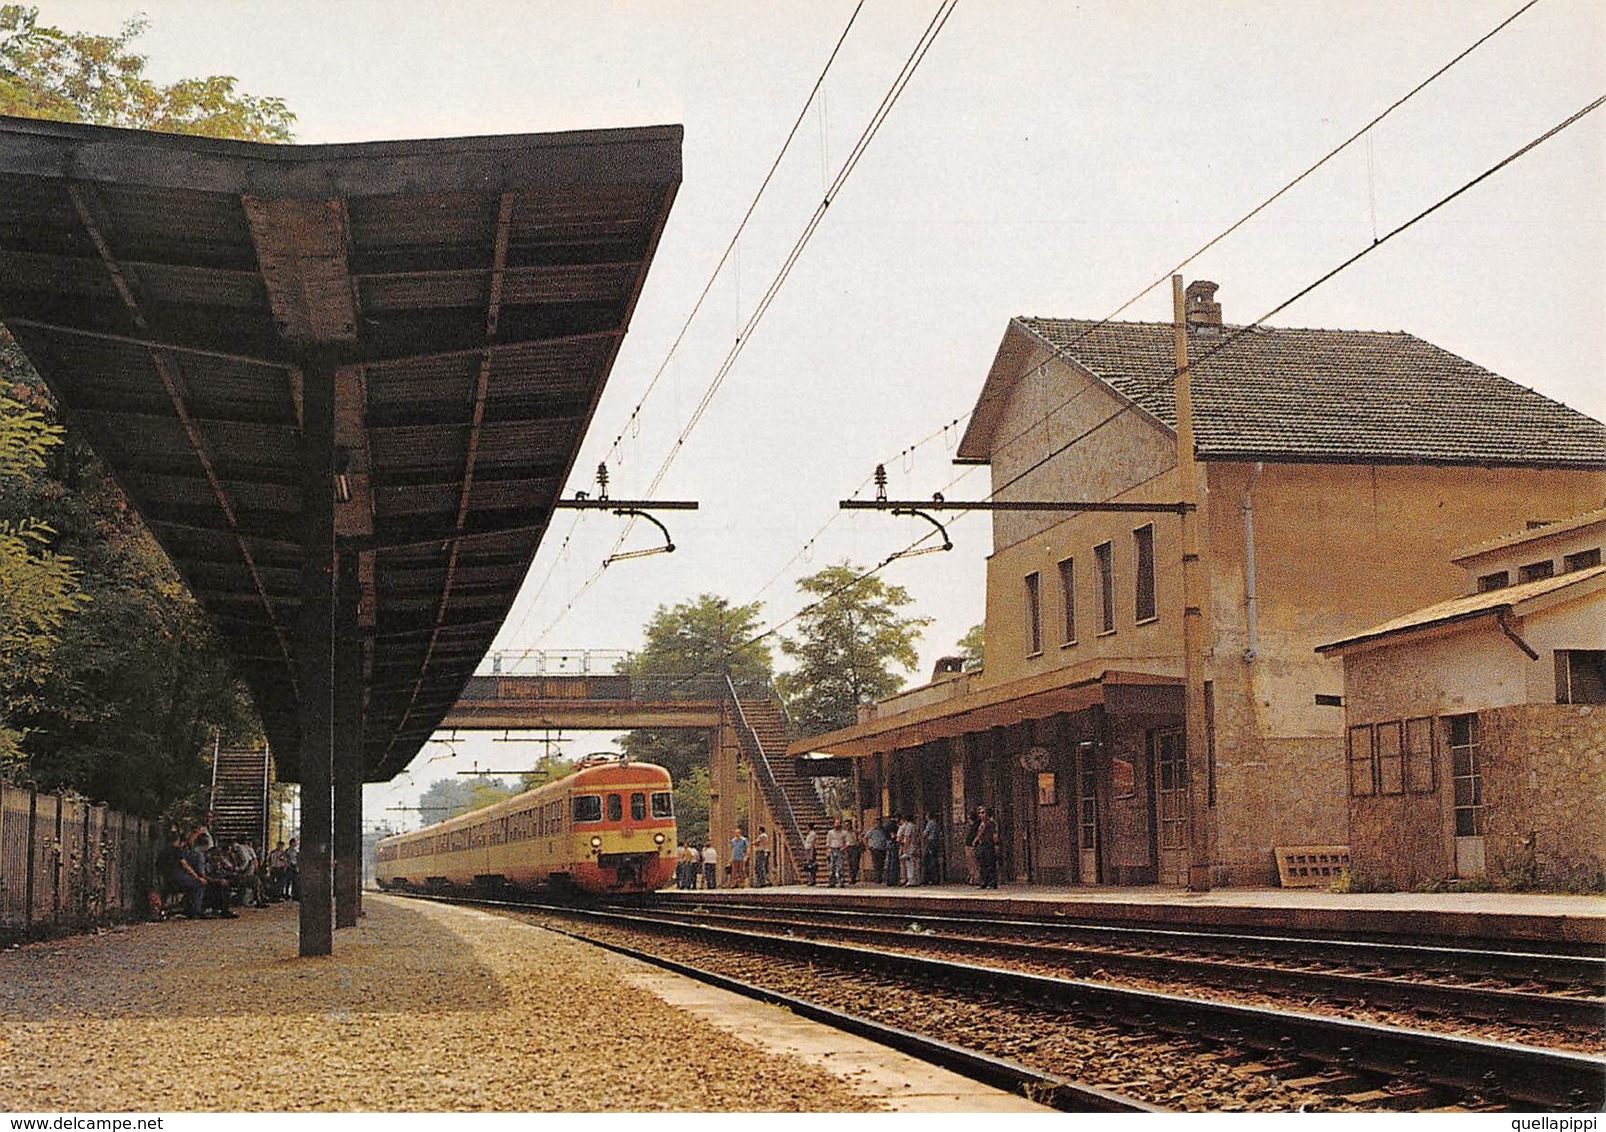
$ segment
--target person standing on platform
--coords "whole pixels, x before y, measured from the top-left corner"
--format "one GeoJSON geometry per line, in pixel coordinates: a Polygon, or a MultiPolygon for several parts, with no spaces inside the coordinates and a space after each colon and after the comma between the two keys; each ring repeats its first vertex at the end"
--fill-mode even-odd
{"type": "Polygon", "coordinates": [[[819,834],[814,825],[810,823],[802,839],[803,857],[798,869],[808,877],[807,884],[812,886],[816,883],[819,860],[819,834]]]}
{"type": "Polygon", "coordinates": [[[730,885],[737,888],[746,887],[748,880],[748,862],[749,842],[743,829],[738,826],[737,835],[730,840],[730,885]]]}
{"type": "Polygon", "coordinates": [[[928,813],[922,834],[922,882],[927,885],[935,885],[941,883],[941,828],[936,813],[928,813]]]}
{"type": "Polygon", "coordinates": [[[703,882],[706,889],[712,890],[718,888],[718,853],[711,839],[702,850],[701,858],[703,867],[703,882]]]}
{"type": "Polygon", "coordinates": [[[859,879],[863,849],[862,839],[855,823],[850,819],[844,824],[848,840],[846,852],[847,856],[847,884],[851,886],[857,885],[859,879]]]}
{"type": "Polygon", "coordinates": [[[897,814],[891,814],[883,824],[883,831],[887,844],[882,879],[887,886],[898,886],[900,877],[900,860],[897,836],[900,824],[897,814]]]}
{"type": "Polygon", "coordinates": [[[828,854],[829,880],[829,887],[842,887],[846,882],[846,856],[848,836],[840,818],[836,818],[826,836],[826,842],[828,854]]]}
{"type": "Polygon", "coordinates": [[[999,847],[997,827],[989,811],[983,807],[978,809],[978,826],[974,844],[979,876],[979,887],[998,889],[998,851],[999,847]]]}
{"type": "Polygon", "coordinates": [[[975,887],[980,883],[975,844],[976,837],[980,822],[979,815],[976,809],[971,809],[970,814],[964,836],[964,850],[967,868],[967,883],[975,887]]]}
{"type": "Polygon", "coordinates": [[[278,841],[267,857],[268,885],[267,895],[270,901],[276,902],[286,898],[286,873],[287,865],[286,848],[283,841],[278,841]]]}
{"type": "Polygon", "coordinates": [[[906,886],[913,886],[919,884],[918,871],[919,866],[918,829],[912,815],[905,815],[898,828],[897,838],[899,858],[902,869],[902,883],[906,886]]]}
{"type": "Polygon", "coordinates": [[[299,902],[301,895],[299,887],[299,841],[298,837],[292,837],[286,850],[286,867],[285,871],[286,897],[299,902]]]}
{"type": "Polygon", "coordinates": [[[879,821],[872,823],[865,835],[864,841],[870,852],[871,864],[871,876],[877,880],[882,880],[885,876],[885,862],[888,840],[886,833],[879,821]]]}
{"type": "Polygon", "coordinates": [[[754,868],[754,887],[766,887],[769,883],[769,868],[771,848],[771,837],[766,827],[760,825],[753,846],[754,868]]]}

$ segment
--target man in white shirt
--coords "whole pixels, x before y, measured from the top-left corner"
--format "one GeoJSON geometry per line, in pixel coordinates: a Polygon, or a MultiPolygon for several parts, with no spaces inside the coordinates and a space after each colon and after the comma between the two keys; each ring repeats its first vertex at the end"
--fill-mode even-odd
{"type": "Polygon", "coordinates": [[[704,888],[709,889],[715,889],[718,885],[718,853],[711,840],[702,851],[702,858],[704,877],[704,888]]]}
{"type": "Polygon", "coordinates": [[[753,844],[754,866],[754,887],[766,887],[769,883],[769,867],[771,848],[771,837],[766,827],[760,826],[753,844]]]}
{"type": "Polygon", "coordinates": [[[841,819],[836,817],[827,835],[826,846],[828,851],[829,887],[837,887],[846,885],[846,852],[851,837],[843,827],[841,819]]]}

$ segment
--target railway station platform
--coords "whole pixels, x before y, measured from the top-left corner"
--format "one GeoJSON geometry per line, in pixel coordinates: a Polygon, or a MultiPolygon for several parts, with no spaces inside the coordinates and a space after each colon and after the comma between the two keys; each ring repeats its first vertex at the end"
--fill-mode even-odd
{"type": "Polygon", "coordinates": [[[150,923],[14,948],[0,953],[0,1111],[20,1113],[107,1112],[805,1111],[1042,1112],[1037,1106],[789,1014],[540,929],[473,909],[368,893],[360,925],[337,933],[333,956],[298,958],[296,905],[241,911],[239,919],[150,923]]]}
{"type": "Polygon", "coordinates": [[[970,912],[1048,920],[1228,931],[1233,929],[1302,932],[1370,938],[1436,938],[1488,945],[1529,940],[1606,946],[1606,896],[1480,892],[1342,894],[1310,889],[1218,889],[1202,894],[1171,888],[1009,886],[987,891],[963,884],[902,887],[863,882],[834,890],[824,884],[666,892],[660,895],[669,902],[812,902],[873,912],[906,911],[910,914],[961,916],[970,912]]]}

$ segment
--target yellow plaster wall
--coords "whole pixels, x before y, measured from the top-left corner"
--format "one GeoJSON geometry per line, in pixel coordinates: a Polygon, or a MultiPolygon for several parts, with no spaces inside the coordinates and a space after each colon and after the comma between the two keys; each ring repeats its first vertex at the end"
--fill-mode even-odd
{"type": "MultiPolygon", "coordinates": [[[[1465,591],[1465,574],[1449,558],[1468,545],[1522,529],[1528,520],[1582,513],[1606,501],[1606,474],[1510,468],[1265,464],[1254,483],[1259,655],[1246,661],[1244,498],[1254,464],[1205,464],[1202,514],[1208,589],[1203,601],[1210,630],[1206,677],[1213,686],[1216,760],[1213,848],[1218,883],[1272,883],[1274,844],[1346,843],[1349,834],[1341,707],[1316,705],[1315,695],[1344,692],[1343,662],[1316,654],[1315,647],[1465,591]]],[[[1155,514],[1157,619],[1135,623],[1133,530],[1152,519],[1137,515],[996,512],[988,570],[985,667],[973,687],[980,689],[1055,670],[1082,676],[1107,668],[1181,675],[1180,520],[1155,514]],[[1102,634],[1093,547],[1111,542],[1115,577],[1115,631],[1102,634]],[[1076,561],[1076,643],[1066,643],[1058,563],[1069,556],[1076,561]],[[1024,578],[1034,570],[1040,577],[1042,649],[1028,650],[1024,578]]],[[[1173,436],[1140,411],[1125,410],[1107,388],[1060,359],[1032,356],[1000,419],[991,469],[996,498],[1170,501],[1177,497],[1173,436]],[[1035,470],[1026,469],[1076,438],[1076,442],[1035,470]]]]}
{"type": "MultiPolygon", "coordinates": [[[[1315,695],[1344,692],[1343,662],[1316,654],[1315,647],[1465,590],[1465,575],[1449,556],[1466,545],[1522,527],[1528,519],[1585,511],[1606,496],[1606,474],[1520,469],[1264,464],[1253,491],[1258,597],[1258,657],[1248,662],[1243,501],[1253,464],[1207,463],[1204,520],[1209,587],[1205,605],[1212,632],[1206,674],[1213,684],[1216,727],[1215,856],[1218,882],[1271,883],[1276,875],[1270,849],[1277,844],[1346,843],[1349,830],[1342,744],[1344,711],[1315,703],[1315,695]]],[[[1181,674],[1180,524],[1174,515],[1155,515],[1158,619],[1135,623],[1133,530],[1151,518],[1119,514],[999,515],[988,575],[985,687],[1052,670],[1115,668],[1181,674]],[[1108,540],[1113,548],[1117,616],[1114,633],[1101,634],[1093,546],[1108,540]],[[1076,562],[1077,640],[1065,644],[1058,562],[1069,556],[1076,562]],[[1043,648],[1028,654],[1024,577],[1039,572],[1043,648]]],[[[1099,445],[1083,442],[1000,497],[1174,500],[1175,470],[1151,422],[1127,412],[1098,431],[1099,445]]],[[[1065,399],[1070,374],[1055,388],[1049,366],[1007,416],[1001,437],[1025,428],[1015,417],[1065,399]]],[[[1076,419],[1057,422],[1040,436],[1034,450],[1108,415],[1115,403],[1095,390],[1074,403],[1076,419]]],[[[995,463],[995,485],[1030,460],[995,463]]]]}

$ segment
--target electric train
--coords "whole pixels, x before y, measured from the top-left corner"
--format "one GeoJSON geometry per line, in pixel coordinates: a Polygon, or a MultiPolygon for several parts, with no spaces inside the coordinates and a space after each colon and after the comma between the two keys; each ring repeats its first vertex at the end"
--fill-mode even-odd
{"type": "Polygon", "coordinates": [[[671,779],[664,767],[611,756],[590,756],[573,774],[503,802],[414,831],[382,839],[377,845],[377,882],[383,890],[439,891],[449,889],[546,888],[601,893],[646,893],[664,886],[674,875],[677,845],[671,779]]]}

